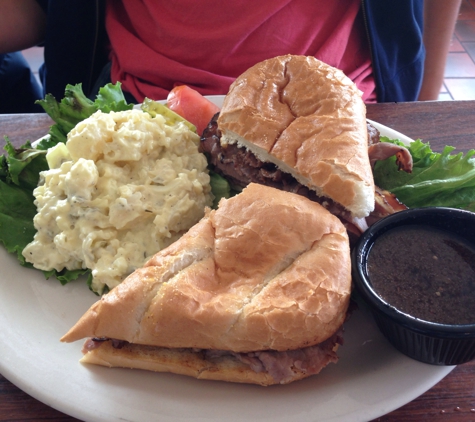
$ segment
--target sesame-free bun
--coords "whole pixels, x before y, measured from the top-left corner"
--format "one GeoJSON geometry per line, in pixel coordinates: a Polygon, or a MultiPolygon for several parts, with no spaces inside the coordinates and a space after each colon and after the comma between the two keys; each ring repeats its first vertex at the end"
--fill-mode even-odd
{"type": "Polygon", "coordinates": [[[221,201],[218,209],[208,212],[205,217],[179,240],[156,255],[92,306],[78,322],[61,340],[69,342],[88,337],[119,339],[131,343],[169,348],[191,348],[225,350],[240,352],[267,350],[290,350],[318,344],[332,336],[341,326],[345,318],[350,297],[351,279],[349,244],[346,229],[339,220],[318,204],[298,195],[251,183],[242,193],[230,199],[221,201]]]}
{"type": "Polygon", "coordinates": [[[340,71],[310,56],[285,55],[273,58],[254,65],[236,79],[225,98],[218,120],[218,126],[222,134],[221,141],[223,145],[236,143],[248,149],[263,162],[272,162],[283,171],[291,174],[302,184],[316,191],[318,195],[330,198],[342,205],[356,217],[366,217],[374,208],[374,182],[368,155],[366,108],[359,91],[353,82],[340,71]]]}

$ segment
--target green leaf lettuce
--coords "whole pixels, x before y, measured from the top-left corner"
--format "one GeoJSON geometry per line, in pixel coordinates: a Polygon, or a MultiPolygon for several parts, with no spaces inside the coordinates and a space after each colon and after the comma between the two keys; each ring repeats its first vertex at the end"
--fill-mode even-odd
{"type": "MultiPolygon", "coordinates": [[[[430,147],[429,143],[425,143],[420,140],[415,140],[408,148],[413,158],[413,173],[407,173],[403,171],[399,171],[395,163],[396,157],[391,157],[386,160],[376,162],[374,170],[374,177],[376,185],[395,194],[400,201],[410,208],[432,206],[440,206],[458,208],[475,211],[475,150],[471,150],[464,154],[460,152],[456,154],[450,154],[455,148],[447,145],[441,153],[433,152],[430,147]]],[[[389,142],[405,146],[402,142],[382,137],[381,142],[389,142]]]]}
{"type": "Polygon", "coordinates": [[[37,103],[40,104],[50,117],[54,120],[56,124],[52,126],[49,133],[50,139],[45,140],[43,145],[40,144],[39,148],[42,149],[46,146],[48,148],[53,146],[60,142],[66,142],[68,133],[72,129],[81,121],[89,117],[97,111],[100,110],[106,113],[113,111],[123,111],[133,108],[133,104],[127,104],[121,89],[121,83],[114,84],[108,84],[101,88],[94,102],[86,97],[82,89],[82,84],[70,85],[66,86],[64,97],[59,103],[52,94],[47,94],[43,100],[38,100],[37,103]]]}

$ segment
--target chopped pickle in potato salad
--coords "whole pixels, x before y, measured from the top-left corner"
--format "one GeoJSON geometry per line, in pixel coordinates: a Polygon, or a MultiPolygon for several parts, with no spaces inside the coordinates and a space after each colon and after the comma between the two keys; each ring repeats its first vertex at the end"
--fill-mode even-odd
{"type": "Polygon", "coordinates": [[[39,186],[34,190],[37,213],[34,219],[34,225],[37,232],[33,240],[23,251],[24,258],[42,271],[91,268],[93,278],[91,289],[98,293],[111,289],[153,255],[176,240],[202,217],[206,206],[211,206],[213,200],[205,155],[198,152],[199,137],[182,122],[167,124],[163,115],[153,116],[139,109],[118,112],[104,113],[98,111],[77,125],[69,134],[66,144],[59,144],[48,151],[47,159],[50,169],[41,173],[39,186]]]}

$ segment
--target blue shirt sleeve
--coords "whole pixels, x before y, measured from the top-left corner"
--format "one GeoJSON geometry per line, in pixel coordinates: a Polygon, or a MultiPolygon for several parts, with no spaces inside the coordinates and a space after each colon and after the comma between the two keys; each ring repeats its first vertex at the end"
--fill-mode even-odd
{"type": "Polygon", "coordinates": [[[387,0],[363,0],[363,12],[370,45],[373,68],[376,84],[378,102],[394,102],[413,101],[417,100],[422,80],[425,54],[422,35],[423,31],[423,0],[405,0],[401,1],[387,0]]]}

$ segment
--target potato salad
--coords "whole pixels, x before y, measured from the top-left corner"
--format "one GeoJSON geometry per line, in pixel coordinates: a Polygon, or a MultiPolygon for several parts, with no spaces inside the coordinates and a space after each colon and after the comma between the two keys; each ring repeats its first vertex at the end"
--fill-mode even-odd
{"type": "Polygon", "coordinates": [[[49,169],[41,173],[39,186],[34,190],[37,213],[34,219],[34,225],[37,232],[33,240],[23,251],[24,258],[40,270],[91,269],[93,278],[91,289],[98,293],[111,289],[153,255],[176,240],[202,217],[206,206],[212,206],[212,197],[206,159],[198,150],[199,137],[182,122],[168,124],[160,113],[153,117],[140,109],[117,112],[103,113],[99,111],[77,125],[68,135],[68,140],[49,150],[47,154],[49,169]]]}

